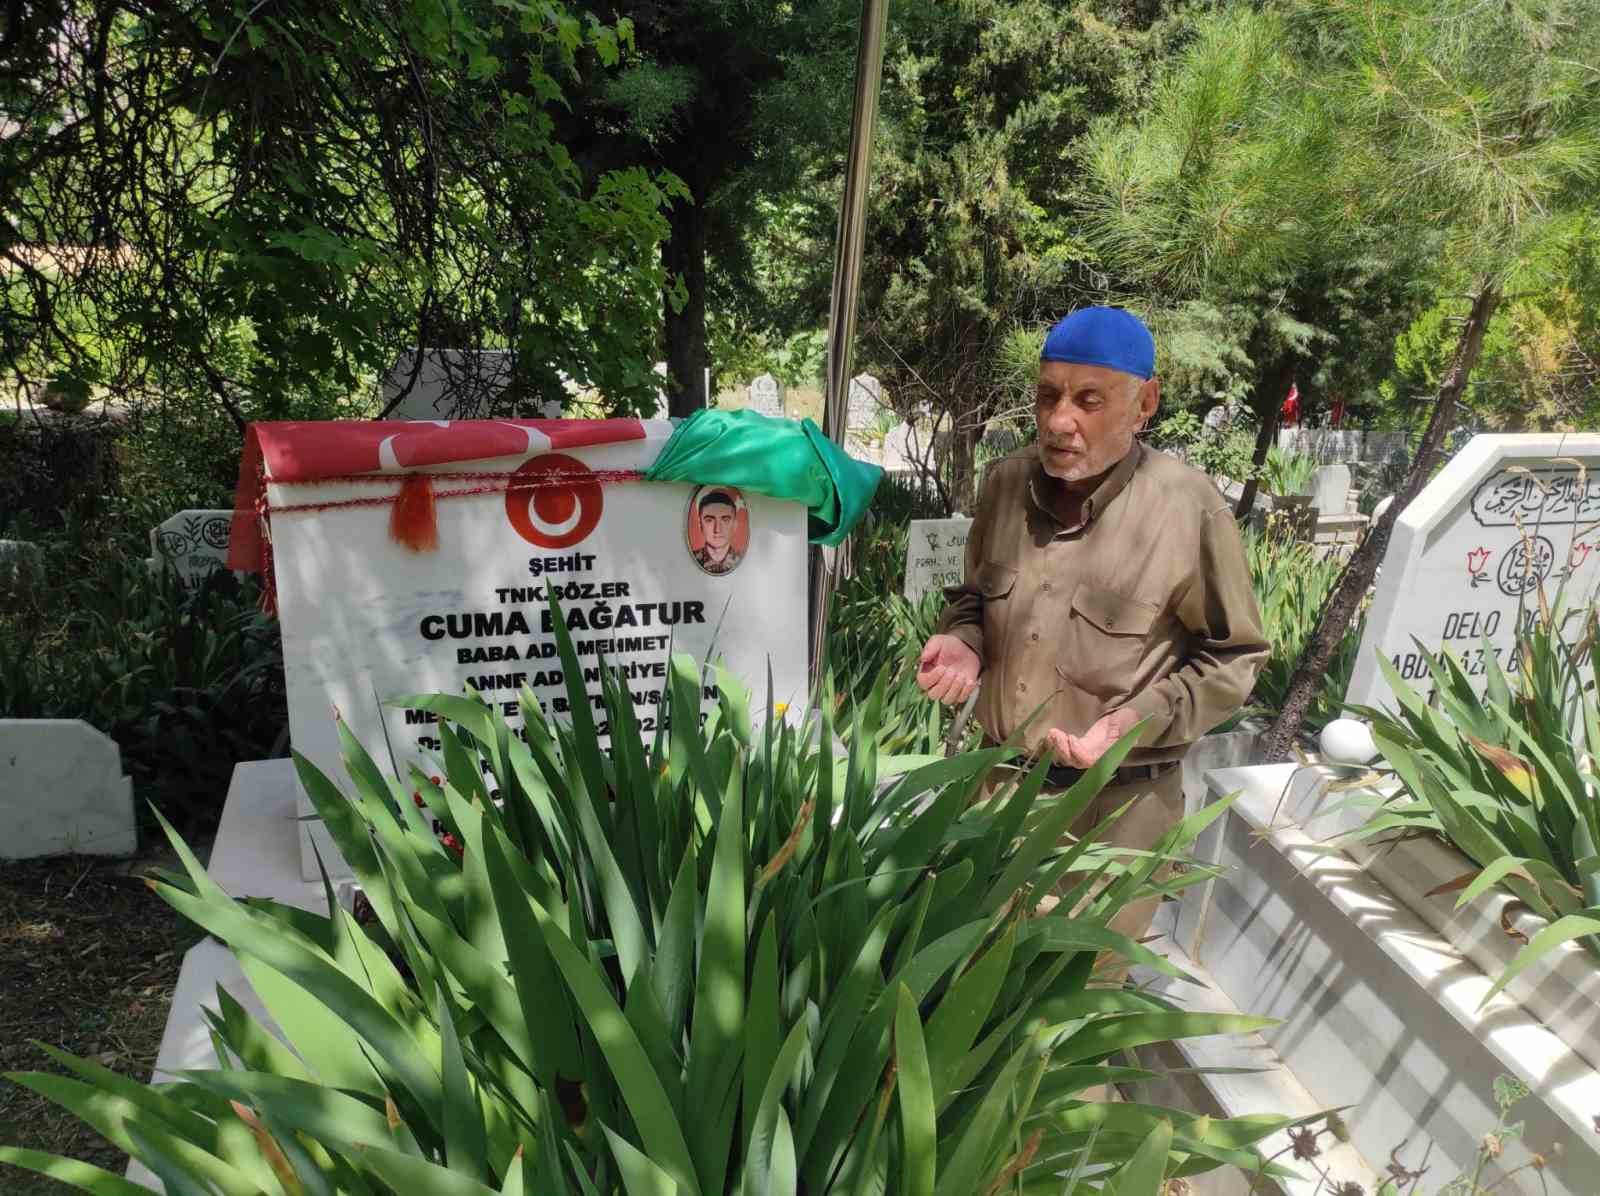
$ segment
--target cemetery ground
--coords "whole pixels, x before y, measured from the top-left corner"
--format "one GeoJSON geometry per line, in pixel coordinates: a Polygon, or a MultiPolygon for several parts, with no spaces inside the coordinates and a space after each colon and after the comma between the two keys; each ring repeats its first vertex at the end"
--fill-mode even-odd
{"type": "MultiPolygon", "coordinates": [[[[34,1044],[44,1043],[93,1060],[140,1083],[150,1079],[183,955],[203,934],[148,891],[142,877],[149,868],[176,866],[169,853],[152,853],[131,862],[82,857],[0,862],[0,1072],[60,1069],[34,1044]]],[[[120,1171],[125,1156],[82,1121],[27,1089],[0,1083],[0,1141],[51,1151],[120,1171]]],[[[0,1165],[0,1190],[11,1196],[52,1196],[71,1190],[57,1182],[0,1165]]]]}

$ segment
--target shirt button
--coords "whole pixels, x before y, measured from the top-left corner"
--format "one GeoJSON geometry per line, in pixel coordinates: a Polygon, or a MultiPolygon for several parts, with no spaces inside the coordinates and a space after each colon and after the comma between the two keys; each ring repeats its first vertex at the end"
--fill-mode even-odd
{"type": "Polygon", "coordinates": [[[1017,686],[1018,691],[1025,693],[1027,689],[1026,682],[1019,682],[1017,686]]]}
{"type": "Polygon", "coordinates": [[[1114,616],[1108,616],[1106,619],[1106,626],[1110,628],[1115,626],[1116,621],[1114,616]]]}
{"type": "Polygon", "coordinates": [[[1036,632],[1032,632],[1029,638],[1033,641],[1038,641],[1040,635],[1036,632]]]}
{"type": "Polygon", "coordinates": [[[1046,581],[1047,582],[1042,583],[1042,590],[1047,592],[1051,590],[1052,586],[1050,582],[1046,581]]]}

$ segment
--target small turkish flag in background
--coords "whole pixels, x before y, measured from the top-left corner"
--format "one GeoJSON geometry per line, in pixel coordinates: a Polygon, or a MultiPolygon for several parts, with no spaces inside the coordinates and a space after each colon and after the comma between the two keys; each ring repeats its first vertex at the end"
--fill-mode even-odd
{"type": "Polygon", "coordinates": [[[1282,406],[1280,414],[1282,423],[1286,426],[1293,426],[1297,424],[1299,417],[1298,389],[1296,385],[1292,383],[1289,393],[1282,406]]]}

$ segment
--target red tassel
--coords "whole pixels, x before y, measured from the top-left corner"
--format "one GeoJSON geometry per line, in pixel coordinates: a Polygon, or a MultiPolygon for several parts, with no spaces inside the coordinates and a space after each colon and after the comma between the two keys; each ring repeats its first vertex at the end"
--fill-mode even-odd
{"type": "Polygon", "coordinates": [[[400,490],[394,503],[390,523],[390,535],[397,542],[415,552],[435,551],[439,545],[435,498],[429,474],[423,473],[410,473],[403,476],[400,490]]]}

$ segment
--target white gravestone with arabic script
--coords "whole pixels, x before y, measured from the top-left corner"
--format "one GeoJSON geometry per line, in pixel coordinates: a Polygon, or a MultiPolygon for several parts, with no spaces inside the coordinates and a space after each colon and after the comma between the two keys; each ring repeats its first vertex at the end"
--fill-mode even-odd
{"type": "Polygon", "coordinates": [[[202,582],[214,572],[226,567],[233,516],[233,510],[187,510],[175,514],[150,532],[154,567],[170,567],[181,581],[188,585],[202,582]]]}
{"type": "Polygon", "coordinates": [[[917,603],[928,593],[937,591],[946,586],[959,585],[963,578],[965,546],[972,520],[966,518],[912,520],[909,527],[904,596],[910,602],[917,603]]]}
{"type": "Polygon", "coordinates": [[[771,417],[781,418],[785,415],[783,387],[776,377],[768,373],[753,379],[749,387],[749,409],[771,417]]]}
{"type": "Polygon", "coordinates": [[[1392,695],[1376,661],[1380,652],[1408,683],[1427,693],[1430,677],[1418,642],[1430,653],[1446,648],[1461,659],[1468,676],[1485,677],[1487,652],[1508,672],[1519,668],[1516,629],[1538,615],[1541,587],[1547,601],[1571,614],[1593,604],[1600,583],[1600,434],[1479,435],[1457,454],[1400,515],[1388,547],[1347,697],[1353,705],[1393,706],[1392,695]]]}

